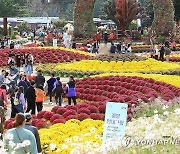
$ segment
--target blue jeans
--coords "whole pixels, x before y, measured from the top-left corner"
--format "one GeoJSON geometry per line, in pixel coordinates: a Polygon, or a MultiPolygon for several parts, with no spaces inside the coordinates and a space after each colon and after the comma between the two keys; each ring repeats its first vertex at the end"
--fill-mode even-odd
{"type": "Polygon", "coordinates": [[[32,73],[32,65],[27,65],[26,69],[26,73],[27,75],[31,75],[32,73]]]}

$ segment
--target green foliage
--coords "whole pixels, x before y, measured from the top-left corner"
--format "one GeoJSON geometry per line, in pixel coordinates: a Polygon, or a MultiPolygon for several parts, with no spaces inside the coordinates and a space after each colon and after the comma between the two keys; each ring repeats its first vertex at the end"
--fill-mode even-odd
{"type": "Polygon", "coordinates": [[[175,18],[177,21],[180,20],[180,0],[174,0],[174,4],[175,12],[175,18]]]}
{"type": "Polygon", "coordinates": [[[68,21],[73,20],[73,15],[74,7],[74,3],[68,3],[64,8],[61,14],[60,13],[60,18],[63,18],[68,21]]]}
{"type": "Polygon", "coordinates": [[[0,0],[0,17],[15,17],[19,16],[24,17],[22,16],[27,16],[31,15],[31,12],[26,8],[28,7],[22,6],[26,4],[25,1],[27,0],[0,0]]]}
{"type": "Polygon", "coordinates": [[[15,3],[15,1],[13,0],[0,0],[0,17],[15,17],[21,14],[19,12],[20,7],[19,4],[15,3]]]}
{"type": "Polygon", "coordinates": [[[157,38],[158,43],[166,42],[165,41],[165,37],[164,37],[161,35],[160,34],[157,38]]]}
{"type": "Polygon", "coordinates": [[[104,16],[104,13],[102,9],[105,1],[103,0],[96,0],[95,6],[94,9],[94,17],[96,18],[100,18],[103,14],[104,16]]]}
{"type": "Polygon", "coordinates": [[[129,26],[129,29],[132,30],[137,28],[138,24],[135,22],[133,20],[129,26]]]}
{"type": "Polygon", "coordinates": [[[30,27],[30,26],[27,22],[23,22],[17,26],[19,31],[22,32],[27,31],[30,27]]]}
{"type": "Polygon", "coordinates": [[[54,22],[54,25],[58,28],[63,28],[67,23],[68,22],[64,19],[59,19],[58,21],[54,22]]]}
{"type": "Polygon", "coordinates": [[[115,10],[116,7],[115,0],[108,0],[103,6],[102,11],[103,11],[105,15],[104,18],[108,20],[112,20],[119,28],[119,23],[115,16],[116,14],[116,8],[115,10]]]}
{"type": "Polygon", "coordinates": [[[141,6],[143,9],[142,23],[142,27],[147,27],[151,26],[154,19],[154,14],[152,2],[151,0],[140,0],[141,6]]]}

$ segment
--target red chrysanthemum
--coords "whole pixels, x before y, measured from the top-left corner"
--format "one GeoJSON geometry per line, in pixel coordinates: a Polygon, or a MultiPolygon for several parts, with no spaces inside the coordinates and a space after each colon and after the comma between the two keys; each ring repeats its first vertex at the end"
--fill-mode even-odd
{"type": "Polygon", "coordinates": [[[43,117],[47,120],[51,120],[49,119],[55,114],[52,112],[46,112],[43,117]]]}
{"type": "Polygon", "coordinates": [[[78,114],[78,118],[81,122],[82,121],[86,119],[90,118],[91,117],[87,114],[85,113],[82,113],[78,114]]]}

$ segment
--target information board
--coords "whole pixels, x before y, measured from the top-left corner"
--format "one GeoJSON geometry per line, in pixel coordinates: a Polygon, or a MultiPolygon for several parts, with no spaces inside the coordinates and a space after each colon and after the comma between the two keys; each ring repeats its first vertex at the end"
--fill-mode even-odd
{"type": "Polygon", "coordinates": [[[105,143],[111,141],[117,141],[121,139],[125,136],[125,130],[127,118],[127,115],[128,105],[123,103],[108,102],[106,106],[105,121],[104,128],[103,139],[103,143],[105,143]]]}

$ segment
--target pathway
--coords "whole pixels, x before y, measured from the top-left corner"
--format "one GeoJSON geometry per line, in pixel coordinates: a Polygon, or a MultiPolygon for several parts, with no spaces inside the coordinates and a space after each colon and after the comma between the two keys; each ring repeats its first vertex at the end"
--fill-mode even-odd
{"type": "Polygon", "coordinates": [[[105,43],[101,43],[99,46],[99,53],[102,54],[109,54],[109,52],[111,44],[110,43],[106,44],[105,43]]]}

